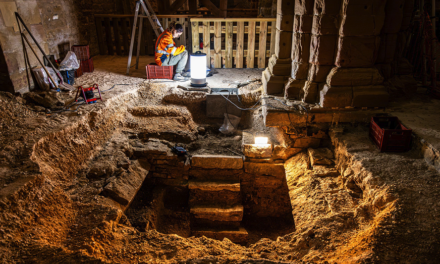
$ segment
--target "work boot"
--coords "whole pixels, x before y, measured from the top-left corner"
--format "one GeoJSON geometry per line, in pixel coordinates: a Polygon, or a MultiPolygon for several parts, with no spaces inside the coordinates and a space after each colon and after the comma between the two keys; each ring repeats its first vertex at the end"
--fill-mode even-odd
{"type": "Polygon", "coordinates": [[[173,80],[176,81],[186,81],[189,79],[184,77],[179,73],[176,73],[174,76],[173,80]]]}

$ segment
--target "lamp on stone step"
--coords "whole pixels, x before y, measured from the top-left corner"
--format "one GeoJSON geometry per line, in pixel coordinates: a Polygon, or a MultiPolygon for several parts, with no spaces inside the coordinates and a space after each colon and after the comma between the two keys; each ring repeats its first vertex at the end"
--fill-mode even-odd
{"type": "Polygon", "coordinates": [[[191,82],[191,86],[196,87],[205,87],[207,83],[206,82],[206,74],[207,70],[206,63],[206,54],[202,53],[198,50],[197,52],[190,55],[190,62],[191,82]]]}
{"type": "Polygon", "coordinates": [[[262,133],[256,133],[256,135],[254,137],[255,143],[253,144],[260,146],[268,145],[268,136],[266,134],[262,133]]]}

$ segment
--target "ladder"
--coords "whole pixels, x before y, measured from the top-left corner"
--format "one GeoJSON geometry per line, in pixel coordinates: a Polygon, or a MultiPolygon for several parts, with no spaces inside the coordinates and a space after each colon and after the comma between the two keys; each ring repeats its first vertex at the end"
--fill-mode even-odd
{"type": "Polygon", "coordinates": [[[142,32],[143,22],[143,18],[148,18],[150,23],[152,26],[155,33],[157,37],[164,31],[155,13],[148,0],[140,0],[136,2],[135,13],[130,46],[129,55],[126,74],[129,75],[129,71],[130,71],[133,52],[138,16],[140,19],[137,50],[136,65],[135,69],[138,69],[140,50],[142,32]],[[141,6],[145,15],[139,15],[139,11],[141,6]],[[145,4],[146,1],[146,6],[145,4]]]}

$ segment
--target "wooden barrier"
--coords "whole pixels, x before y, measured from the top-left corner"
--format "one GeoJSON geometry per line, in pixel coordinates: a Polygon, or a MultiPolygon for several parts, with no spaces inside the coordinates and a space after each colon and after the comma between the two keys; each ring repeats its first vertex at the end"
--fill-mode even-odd
{"type": "Polygon", "coordinates": [[[268,60],[275,52],[276,18],[191,18],[191,22],[192,52],[201,51],[207,54],[207,61],[208,65],[212,64],[216,68],[250,68],[267,68],[268,60]],[[203,48],[200,48],[200,40],[203,44],[203,48]]]}
{"type": "MultiPolygon", "coordinates": [[[[132,24],[133,26],[134,15],[95,14],[95,21],[100,55],[128,55],[129,51],[129,45],[131,40],[132,24]]],[[[183,25],[184,32],[179,39],[175,39],[176,45],[182,45],[189,47],[191,44],[189,21],[190,17],[194,17],[194,15],[157,15],[157,16],[165,30],[172,21],[183,25]]],[[[143,32],[140,41],[141,42],[140,55],[149,55],[154,56],[156,36],[147,17],[145,16],[139,16],[140,22],[137,27],[137,33],[140,26],[143,32]]],[[[135,39],[135,43],[138,43],[139,39],[135,39]]]]}

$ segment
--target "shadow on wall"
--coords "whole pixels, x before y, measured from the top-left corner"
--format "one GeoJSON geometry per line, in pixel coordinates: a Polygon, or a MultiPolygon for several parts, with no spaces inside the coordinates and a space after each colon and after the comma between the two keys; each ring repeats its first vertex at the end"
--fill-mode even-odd
{"type": "Polygon", "coordinates": [[[0,45],[0,83],[2,84],[0,87],[0,91],[4,91],[13,93],[15,92],[13,84],[10,78],[9,73],[8,67],[5,56],[4,55],[2,47],[0,45]]]}

